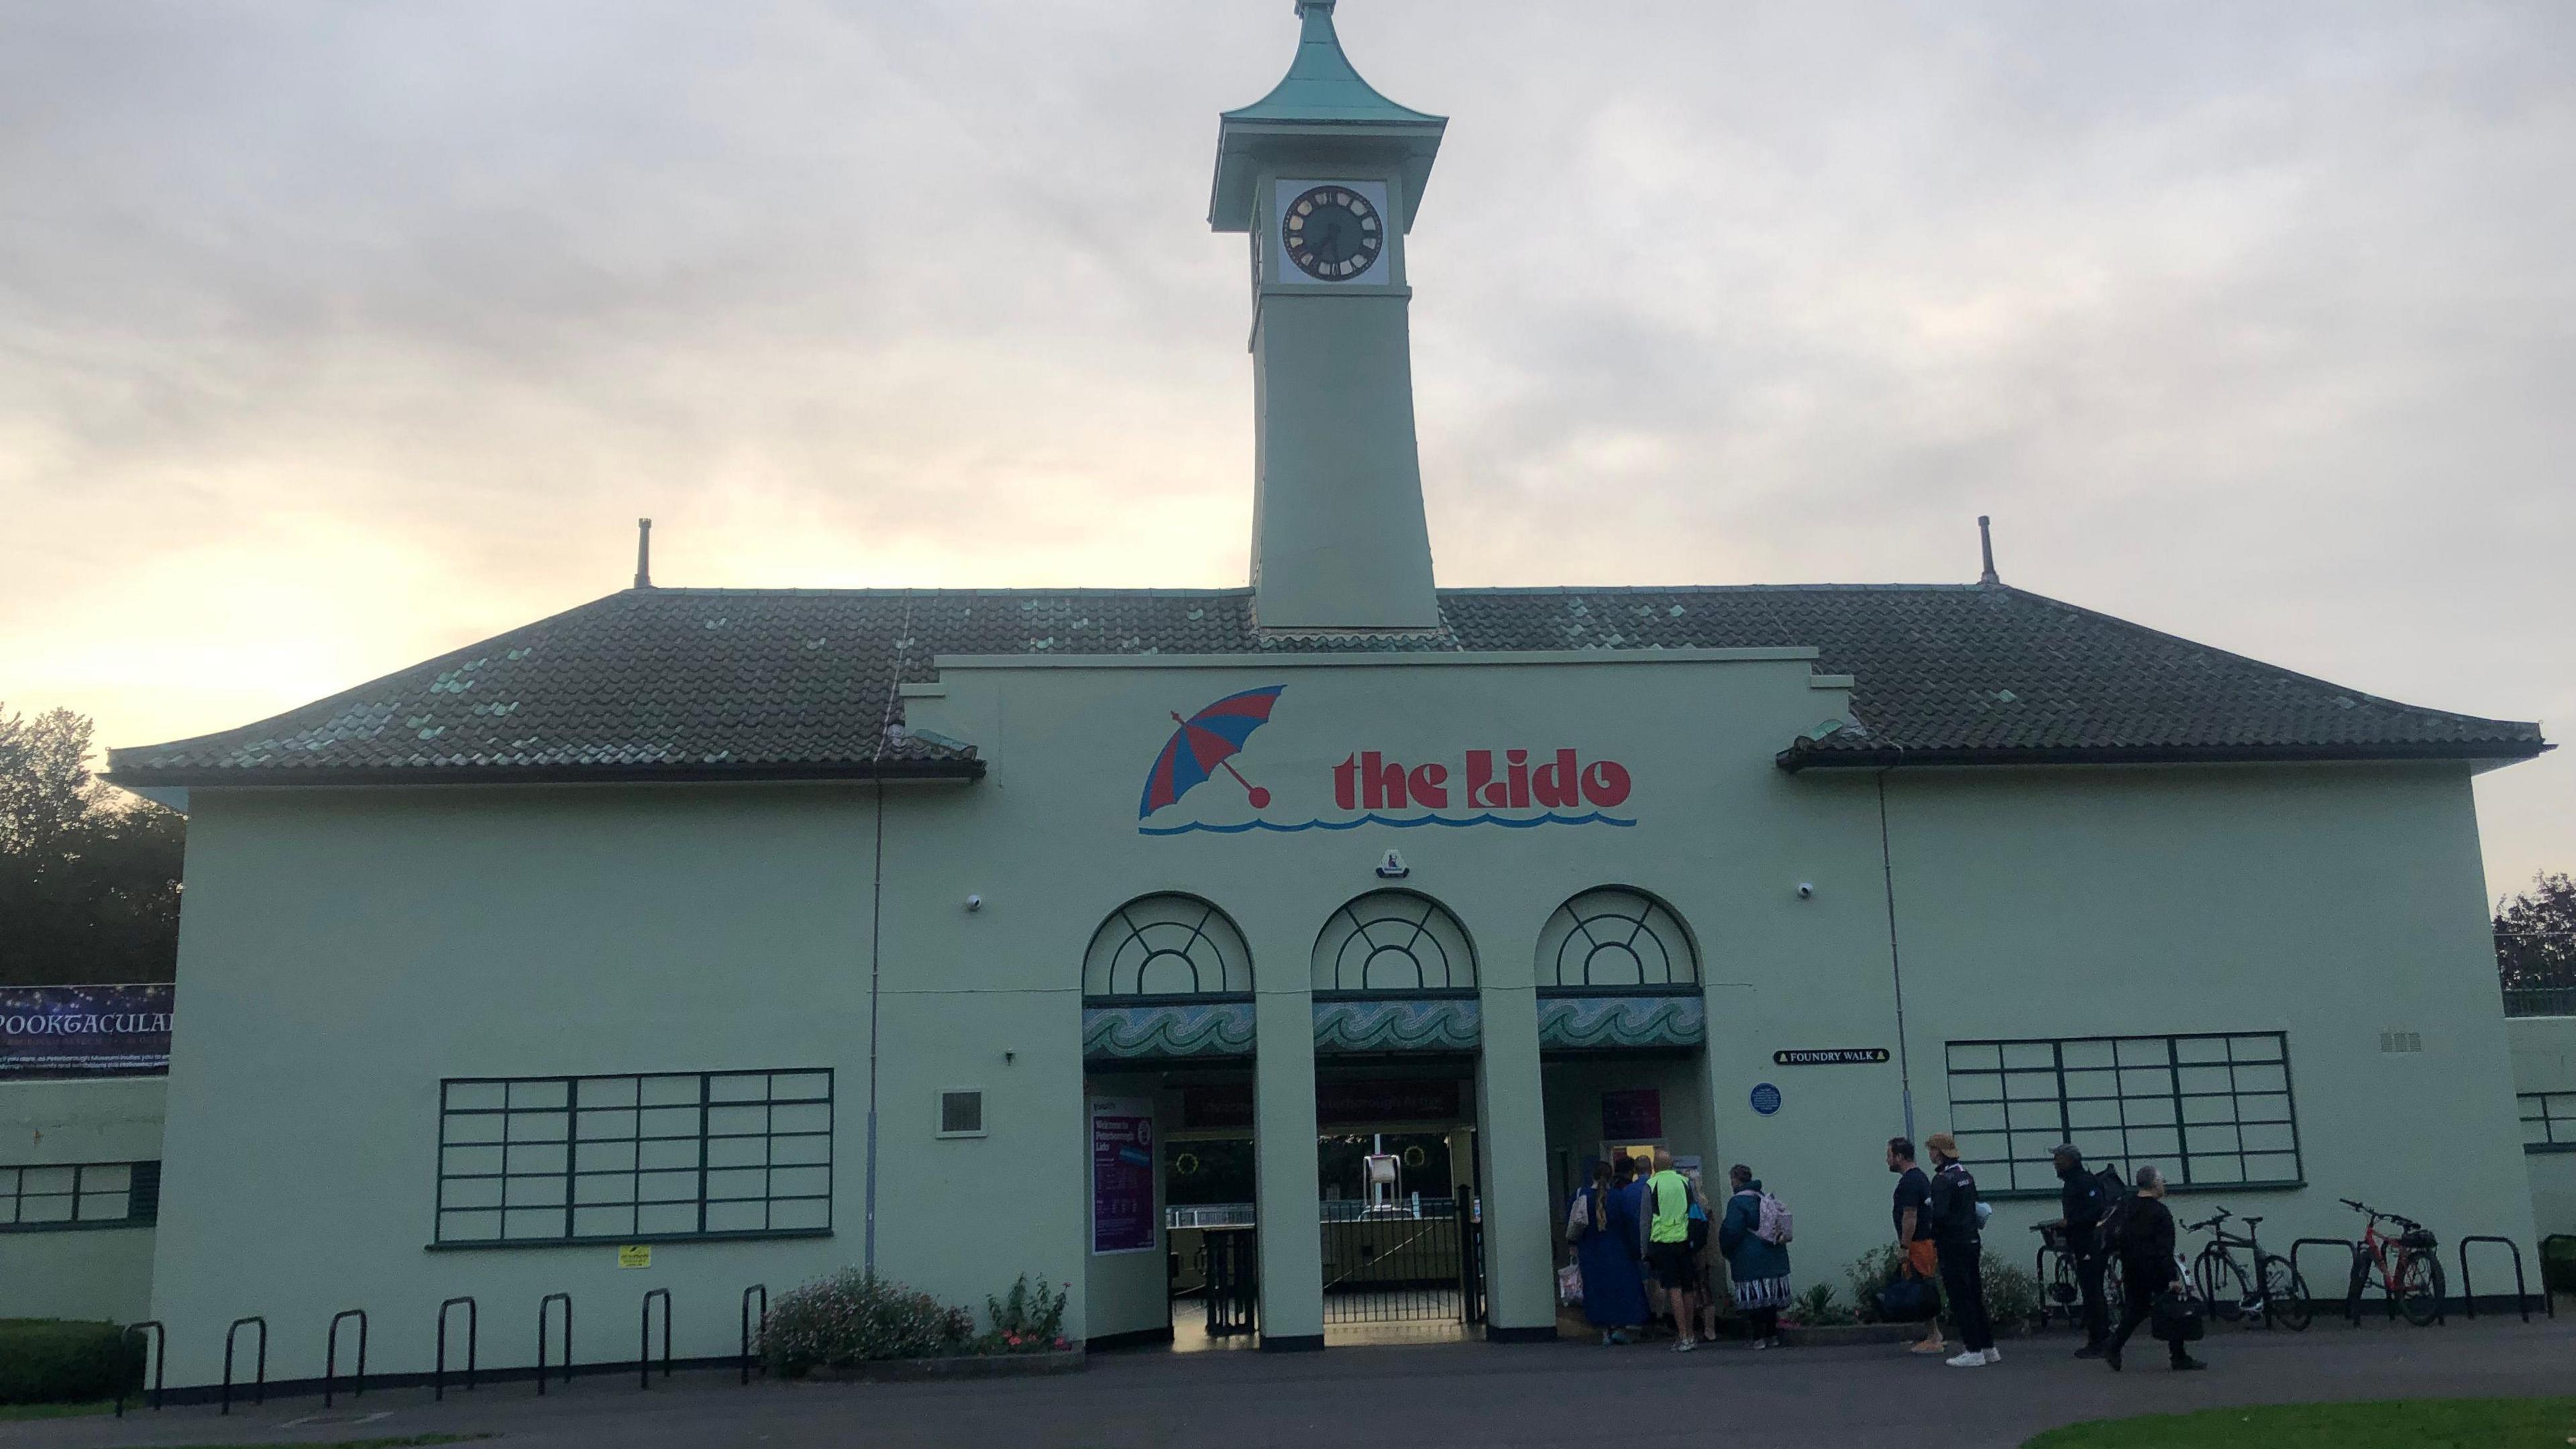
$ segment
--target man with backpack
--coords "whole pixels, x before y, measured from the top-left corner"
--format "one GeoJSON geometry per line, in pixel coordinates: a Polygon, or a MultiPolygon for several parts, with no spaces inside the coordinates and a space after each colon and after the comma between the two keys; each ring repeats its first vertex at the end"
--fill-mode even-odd
{"type": "Polygon", "coordinates": [[[2061,1218],[2056,1226],[2063,1230],[2066,1251],[2074,1262],[2081,1300],[2085,1341],[2076,1358],[2100,1358],[2109,1332],[2104,1284],[2108,1252],[2101,1229],[2110,1196],[2099,1176],[2088,1172],[2078,1147],[2063,1143],[2053,1150],[2053,1163],[2061,1184],[2061,1218]]]}
{"type": "Polygon", "coordinates": [[[1985,1301],[1980,1258],[1982,1249],[1977,1182],[1960,1161],[1954,1135],[1945,1132],[1932,1135],[1924,1142],[1936,1169],[1931,1181],[1931,1218],[1939,1270],[1964,1351],[1944,1361],[1948,1366],[1964,1368],[1999,1363],[1985,1301]]]}

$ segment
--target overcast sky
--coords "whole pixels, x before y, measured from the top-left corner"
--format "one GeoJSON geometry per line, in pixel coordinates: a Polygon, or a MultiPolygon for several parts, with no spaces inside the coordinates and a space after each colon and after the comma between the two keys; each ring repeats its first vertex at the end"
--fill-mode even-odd
{"type": "MultiPolygon", "coordinates": [[[[1230,585],[1244,578],[1252,451],[1244,244],[1204,225],[1218,111],[1262,95],[1292,51],[1291,0],[172,5],[0,0],[0,700],[93,713],[107,743],[134,744],[241,724],[625,585],[636,515],[654,516],[657,581],[690,585],[1230,585]]],[[[1422,458],[1440,579],[1446,585],[1972,580],[1976,513],[1992,513],[2007,581],[2399,700],[2576,729],[2576,405],[2576,5],[1782,4],[1344,0],[1340,30],[1359,69],[1395,100],[1454,118],[1411,243],[1422,458]]],[[[2491,885],[2576,866],[2576,748],[2480,781],[2491,885]]]]}

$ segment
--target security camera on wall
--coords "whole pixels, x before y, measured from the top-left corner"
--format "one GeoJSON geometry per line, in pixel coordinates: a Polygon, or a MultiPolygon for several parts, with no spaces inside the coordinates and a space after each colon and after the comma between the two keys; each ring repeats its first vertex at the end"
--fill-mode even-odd
{"type": "Polygon", "coordinates": [[[1795,888],[1798,899],[1811,899],[1815,891],[1814,884],[1807,882],[1800,882],[1795,888]]]}

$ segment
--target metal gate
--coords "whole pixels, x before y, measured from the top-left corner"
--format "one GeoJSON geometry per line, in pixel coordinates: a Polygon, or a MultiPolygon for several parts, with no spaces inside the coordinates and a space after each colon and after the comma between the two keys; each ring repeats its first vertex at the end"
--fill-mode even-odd
{"type": "Polygon", "coordinates": [[[1369,1209],[1329,1202],[1321,1225],[1324,1321],[1329,1324],[1440,1321],[1471,1323],[1481,1320],[1481,1246],[1472,1195],[1463,1192],[1455,1199],[1432,1198],[1369,1209]]]}

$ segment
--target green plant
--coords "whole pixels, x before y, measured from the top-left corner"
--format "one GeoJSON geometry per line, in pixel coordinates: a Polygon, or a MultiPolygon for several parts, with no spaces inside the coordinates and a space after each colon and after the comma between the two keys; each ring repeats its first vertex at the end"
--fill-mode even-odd
{"type": "Polygon", "coordinates": [[[842,1366],[865,1361],[933,1357],[971,1351],[977,1338],[972,1313],[859,1269],[846,1270],[785,1292],[771,1311],[762,1338],[762,1351],[772,1370],[782,1377],[798,1377],[819,1366],[842,1366]]]}
{"type": "Polygon", "coordinates": [[[2037,1326],[2043,1308],[2039,1284],[2029,1269],[2009,1264],[1990,1249],[1981,1256],[1981,1275],[1989,1321],[2000,1328],[2022,1325],[2037,1326]]]}
{"type": "Polygon", "coordinates": [[[129,1391],[140,1385],[144,1351],[140,1340],[126,1341],[121,1325],[105,1322],[17,1319],[0,1321],[0,1404],[75,1403],[115,1397],[121,1387],[129,1391]]]}
{"type": "Polygon", "coordinates": [[[1004,1298],[987,1297],[987,1308],[992,1327],[982,1346],[991,1353],[1018,1353],[1061,1351],[1071,1347],[1060,1331],[1067,1307],[1070,1283],[1056,1289],[1040,1276],[1033,1284],[1030,1275],[1022,1274],[1004,1298]]]}
{"type": "Polygon", "coordinates": [[[2576,1292],[2576,1237],[2554,1235],[2540,1244],[2540,1268],[2545,1290],[2551,1292],[2576,1292]]]}
{"type": "Polygon", "coordinates": [[[1903,1253],[1892,1243],[1864,1254],[1847,1268],[1846,1276],[1853,1299],[1856,1321],[1866,1323],[1881,1322],[1877,1294],[1901,1275],[1905,1261],[1903,1253]]]}
{"type": "Polygon", "coordinates": [[[1817,1283],[1796,1296],[1791,1305],[1782,1311],[1782,1322],[1793,1326],[1816,1327],[1848,1325],[1858,1321],[1853,1311],[1836,1301],[1836,1289],[1830,1283],[1817,1283]]]}

